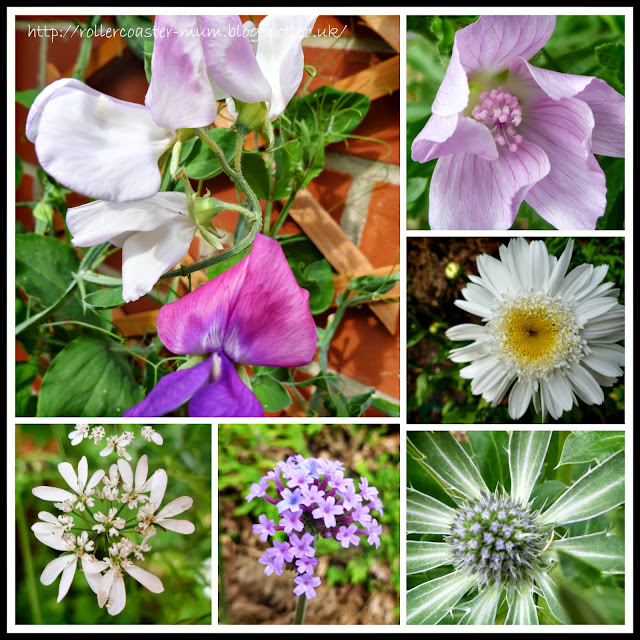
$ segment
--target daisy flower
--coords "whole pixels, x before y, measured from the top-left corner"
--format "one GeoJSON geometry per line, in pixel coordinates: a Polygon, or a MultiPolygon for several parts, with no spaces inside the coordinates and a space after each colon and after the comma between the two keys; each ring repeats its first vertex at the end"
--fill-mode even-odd
{"type": "Polygon", "coordinates": [[[500,247],[500,260],[484,254],[477,257],[479,276],[470,276],[471,283],[462,290],[463,299],[454,303],[462,309],[482,318],[482,324],[464,324],[451,327],[445,334],[452,340],[473,340],[471,344],[451,350],[452,362],[471,363],[460,371],[460,375],[471,380],[471,391],[496,407],[509,392],[508,407],[510,417],[515,420],[523,416],[532,400],[535,412],[548,413],[556,420],[581,400],[587,404],[601,404],[604,400],[603,387],[612,386],[623,373],[624,348],[616,342],[624,338],[624,307],[616,300],[619,292],[611,282],[603,282],[609,266],[583,264],[567,273],[574,242],[569,241],[560,259],[550,255],[543,241],[528,242],[522,238],[517,238],[500,247]]]}

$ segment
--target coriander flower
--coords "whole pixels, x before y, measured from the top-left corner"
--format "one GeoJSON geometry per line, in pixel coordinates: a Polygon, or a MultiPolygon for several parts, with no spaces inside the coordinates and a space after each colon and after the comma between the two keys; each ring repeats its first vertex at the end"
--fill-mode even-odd
{"type": "Polygon", "coordinates": [[[163,377],[143,401],[125,411],[125,417],[157,416],[172,412],[188,401],[189,416],[211,417],[263,416],[264,412],[258,399],[237,372],[236,366],[246,364],[266,366],[293,367],[308,364],[314,356],[316,345],[316,330],[308,303],[309,293],[298,285],[277,240],[258,234],[253,242],[250,253],[235,265],[184,297],[161,308],[157,319],[158,334],[165,347],[175,354],[193,354],[208,357],[191,368],[177,370],[163,377]]]}
{"type": "Polygon", "coordinates": [[[566,74],[535,67],[527,62],[547,43],[555,28],[555,16],[482,16],[474,23],[456,32],[449,66],[432,106],[432,116],[412,144],[412,159],[422,163],[439,157],[431,180],[429,204],[429,220],[432,229],[509,229],[513,223],[523,199],[542,217],[559,229],[595,229],[597,219],[604,214],[606,205],[605,176],[593,154],[624,157],[625,98],[605,82],[595,77],[566,74]]]}
{"type": "Polygon", "coordinates": [[[68,436],[71,441],[72,446],[78,445],[84,439],[89,437],[89,424],[77,424],[75,430],[70,432],[68,436]]]}
{"type": "Polygon", "coordinates": [[[309,599],[316,596],[315,587],[320,586],[320,578],[313,575],[317,563],[315,542],[318,535],[324,538],[334,538],[345,548],[359,545],[361,536],[368,535],[368,543],[378,547],[380,542],[376,535],[382,532],[382,527],[371,530],[369,508],[376,508],[371,501],[366,507],[362,501],[368,501],[379,492],[373,487],[368,487],[367,480],[361,477],[362,485],[368,488],[368,493],[364,495],[354,493],[354,484],[352,480],[344,477],[344,465],[338,461],[332,461],[321,458],[305,458],[297,454],[277,463],[277,467],[252,486],[247,499],[262,497],[267,503],[275,506],[281,517],[278,527],[265,513],[260,515],[258,524],[253,524],[253,531],[264,543],[271,535],[273,545],[260,557],[259,562],[265,566],[264,573],[280,575],[287,569],[296,573],[294,594],[309,599]],[[273,481],[276,498],[266,492],[271,486],[273,481]],[[283,542],[276,537],[281,530],[287,536],[283,542]],[[285,481],[288,486],[295,486],[294,490],[284,487],[285,481]],[[260,496],[255,489],[260,488],[260,496]]]}
{"type": "Polygon", "coordinates": [[[449,358],[455,362],[472,363],[460,371],[461,377],[471,379],[471,391],[496,407],[509,392],[509,414],[512,419],[521,418],[532,400],[535,412],[549,412],[555,420],[580,400],[588,404],[601,404],[604,400],[603,387],[612,386],[623,373],[624,348],[616,343],[624,337],[624,307],[617,301],[618,291],[611,282],[602,283],[609,266],[584,264],[567,273],[573,247],[572,239],[559,259],[549,254],[543,241],[528,241],[519,237],[500,247],[500,260],[484,254],[477,257],[479,276],[470,276],[471,282],[461,291],[465,300],[456,300],[456,306],[482,318],[483,324],[464,324],[451,327],[445,334],[451,340],[474,340],[471,344],[452,350],[449,358]]]}
{"type": "MultiPolygon", "coordinates": [[[[498,608],[505,604],[507,609],[505,624],[538,624],[537,599],[543,598],[554,618],[565,623],[569,621],[558,596],[559,588],[552,573],[560,551],[584,560],[605,573],[624,573],[624,543],[621,536],[605,531],[573,536],[569,525],[590,520],[624,503],[624,451],[617,448],[568,487],[559,489],[538,508],[534,507],[533,492],[543,467],[552,435],[550,431],[512,431],[508,443],[509,486],[488,487],[475,463],[450,432],[411,432],[408,443],[408,453],[433,475],[454,502],[453,507],[411,487],[407,489],[407,533],[428,535],[429,539],[407,540],[407,573],[411,575],[439,568],[438,577],[423,582],[407,591],[407,624],[436,624],[454,610],[462,611],[461,624],[494,624],[498,608]],[[443,536],[441,541],[433,541],[432,536],[443,536]]],[[[549,463],[555,465],[557,453],[549,463]]]]}

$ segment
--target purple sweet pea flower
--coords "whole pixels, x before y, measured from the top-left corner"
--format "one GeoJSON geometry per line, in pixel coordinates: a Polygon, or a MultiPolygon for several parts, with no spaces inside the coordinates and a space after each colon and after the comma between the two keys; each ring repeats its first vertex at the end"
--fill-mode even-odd
{"type": "Polygon", "coordinates": [[[253,534],[260,534],[260,541],[265,542],[271,534],[271,536],[275,535],[275,524],[274,520],[269,520],[265,514],[261,514],[259,517],[259,524],[253,524],[253,534]]]}
{"type": "Polygon", "coordinates": [[[555,16],[484,16],[456,33],[450,63],[433,105],[431,118],[412,144],[412,159],[421,163],[439,157],[430,184],[429,220],[432,229],[509,229],[523,200],[558,229],[595,229],[597,219],[606,211],[606,187],[604,174],[593,153],[624,158],[624,97],[598,78],[559,73],[531,66],[527,61],[541,49],[552,35],[555,25],[555,16]],[[507,70],[508,78],[498,80],[497,75],[507,70]]]}
{"type": "Polygon", "coordinates": [[[202,29],[202,20],[196,16],[156,16],[155,29],[165,29],[164,36],[155,38],[151,65],[152,77],[144,106],[119,100],[101,93],[74,79],[63,79],[53,82],[38,95],[29,112],[26,127],[27,138],[34,143],[41,166],[65,186],[91,197],[116,202],[142,200],[157,194],[161,180],[158,162],[161,156],[175,144],[181,128],[194,128],[208,125],[215,119],[217,111],[216,99],[224,95],[211,79],[206,67],[202,37],[184,36],[184,29],[202,29]]]}
{"type": "Polygon", "coordinates": [[[160,416],[175,410],[189,400],[189,415],[193,417],[262,417],[264,413],[258,399],[240,378],[234,367],[234,363],[284,367],[292,367],[308,364],[313,357],[316,345],[316,331],[308,303],[308,292],[299,287],[277,241],[262,235],[257,235],[250,253],[237,264],[183,298],[162,307],[157,320],[158,334],[164,345],[175,354],[212,354],[208,359],[191,368],[176,371],[162,378],[145,399],[124,413],[125,417],[160,416]]]}
{"type": "Polygon", "coordinates": [[[295,595],[300,596],[304,593],[308,599],[315,598],[316,594],[314,587],[320,586],[321,581],[319,577],[314,577],[307,573],[294,577],[294,582],[298,585],[293,590],[295,595]]]}

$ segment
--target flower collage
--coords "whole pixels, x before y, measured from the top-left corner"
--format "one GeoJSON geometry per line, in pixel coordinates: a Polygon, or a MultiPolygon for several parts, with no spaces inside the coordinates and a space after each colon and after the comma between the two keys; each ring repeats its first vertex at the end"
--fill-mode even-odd
{"type": "Polygon", "coordinates": [[[89,8],[8,8],[8,135],[15,141],[6,182],[15,195],[7,228],[8,284],[15,293],[7,337],[16,359],[8,364],[7,632],[11,633],[208,632],[326,632],[326,626],[379,633],[492,631],[506,624],[523,633],[548,624],[559,632],[633,632],[631,528],[633,457],[625,463],[634,398],[624,399],[629,363],[625,329],[633,312],[632,182],[625,180],[625,157],[632,155],[625,84],[632,82],[631,55],[625,63],[625,40],[632,38],[632,8],[601,7],[556,14],[552,8],[486,8],[463,9],[396,8],[355,15],[329,7],[281,8],[227,15],[217,8],[89,8]]]}

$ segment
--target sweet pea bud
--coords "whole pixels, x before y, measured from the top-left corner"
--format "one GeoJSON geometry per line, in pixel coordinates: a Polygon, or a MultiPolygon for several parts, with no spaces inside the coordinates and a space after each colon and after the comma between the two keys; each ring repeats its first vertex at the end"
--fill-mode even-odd
{"type": "Polygon", "coordinates": [[[268,116],[268,111],[264,102],[258,103],[247,103],[234,99],[235,107],[238,113],[236,121],[236,126],[239,131],[246,133],[250,131],[255,131],[261,134],[267,142],[269,149],[274,145],[274,136],[273,127],[268,116]]]}

